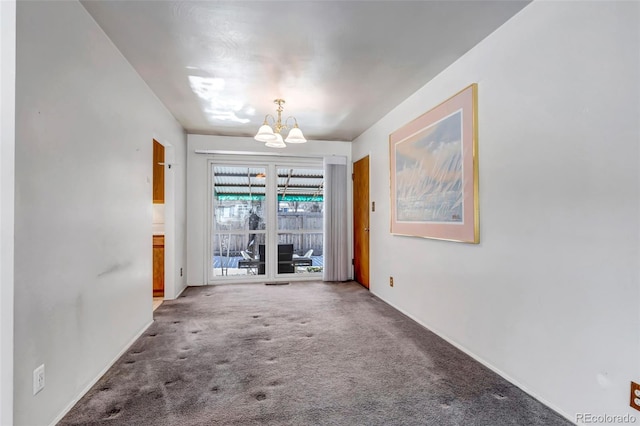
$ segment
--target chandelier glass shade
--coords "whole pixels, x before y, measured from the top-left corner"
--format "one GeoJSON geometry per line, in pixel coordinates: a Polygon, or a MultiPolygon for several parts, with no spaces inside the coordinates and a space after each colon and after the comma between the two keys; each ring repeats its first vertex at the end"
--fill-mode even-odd
{"type": "Polygon", "coordinates": [[[285,148],[286,146],[285,142],[283,140],[282,136],[278,133],[274,134],[274,139],[269,140],[264,144],[268,147],[277,148],[285,148]]]}
{"type": "Polygon", "coordinates": [[[307,141],[299,127],[296,118],[291,116],[286,119],[283,124],[282,119],[283,104],[286,102],[282,99],[275,99],[274,102],[278,105],[277,112],[277,120],[274,116],[267,114],[262,125],[255,136],[256,141],[265,142],[266,146],[276,148],[285,148],[287,143],[305,143],[307,141]],[[283,140],[281,132],[290,128],[287,138],[283,140]],[[291,119],[293,122],[293,127],[288,124],[291,119]],[[272,122],[271,126],[268,121],[272,122]]]}

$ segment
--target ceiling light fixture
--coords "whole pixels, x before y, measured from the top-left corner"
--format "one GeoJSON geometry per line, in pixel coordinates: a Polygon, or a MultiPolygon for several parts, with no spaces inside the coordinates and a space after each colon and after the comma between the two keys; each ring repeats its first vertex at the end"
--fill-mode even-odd
{"type": "Polygon", "coordinates": [[[285,142],[290,143],[303,143],[307,142],[298,126],[297,119],[291,116],[287,118],[283,124],[281,119],[283,109],[282,105],[286,102],[282,99],[275,99],[274,102],[278,105],[277,112],[277,119],[270,114],[266,114],[263,125],[259,129],[255,137],[256,141],[265,142],[267,147],[280,148],[285,148],[286,146],[285,142]],[[281,133],[282,130],[286,130],[291,127],[287,124],[291,118],[294,123],[286,139],[283,140],[281,133]],[[269,119],[271,119],[273,128],[269,125],[269,119]]]}

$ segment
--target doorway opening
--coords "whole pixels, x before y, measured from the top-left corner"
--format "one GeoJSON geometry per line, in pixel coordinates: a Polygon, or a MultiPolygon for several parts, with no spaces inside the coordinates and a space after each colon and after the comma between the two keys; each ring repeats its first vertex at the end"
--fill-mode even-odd
{"type": "Polygon", "coordinates": [[[153,173],[152,177],[153,199],[152,225],[153,233],[152,239],[153,261],[153,310],[157,309],[164,299],[165,293],[165,206],[165,178],[164,174],[165,156],[165,150],[164,146],[155,140],[153,140],[153,173]]]}

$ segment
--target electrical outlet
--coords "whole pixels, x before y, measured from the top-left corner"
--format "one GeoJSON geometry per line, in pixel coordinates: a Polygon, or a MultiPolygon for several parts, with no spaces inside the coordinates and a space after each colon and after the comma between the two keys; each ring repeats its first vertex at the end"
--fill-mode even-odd
{"type": "Polygon", "coordinates": [[[392,287],[394,286],[394,280],[392,276],[390,276],[389,284],[391,288],[392,287]]]}
{"type": "Polygon", "coordinates": [[[630,406],[635,409],[640,411],[640,384],[636,383],[632,381],[631,383],[631,387],[630,406]]]}
{"type": "Polygon", "coordinates": [[[35,395],[43,389],[45,385],[45,367],[43,363],[33,371],[33,395],[35,395]]]}

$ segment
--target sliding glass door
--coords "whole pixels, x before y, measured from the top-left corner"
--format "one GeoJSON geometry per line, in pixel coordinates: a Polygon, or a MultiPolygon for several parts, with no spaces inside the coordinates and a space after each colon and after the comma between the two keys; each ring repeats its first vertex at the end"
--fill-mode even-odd
{"type": "Polygon", "coordinates": [[[211,202],[209,250],[210,282],[237,282],[315,278],[321,274],[323,265],[323,191],[324,179],[321,161],[316,161],[288,159],[286,163],[279,159],[262,158],[240,163],[239,158],[227,156],[210,162],[211,202]]]}
{"type": "Polygon", "coordinates": [[[213,220],[211,246],[213,257],[213,277],[217,278],[229,276],[265,274],[264,263],[257,262],[260,247],[266,245],[266,222],[268,218],[268,213],[266,195],[266,167],[212,165],[212,173],[214,178],[213,197],[213,220]]]}
{"type": "Polygon", "coordinates": [[[322,272],[323,246],[323,189],[324,181],[322,169],[277,166],[277,198],[278,202],[277,217],[277,222],[279,257],[283,257],[278,266],[278,274],[305,274],[322,272]],[[292,253],[290,257],[280,253],[292,253]]]}

